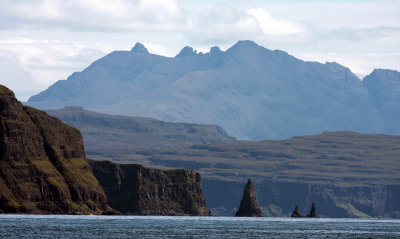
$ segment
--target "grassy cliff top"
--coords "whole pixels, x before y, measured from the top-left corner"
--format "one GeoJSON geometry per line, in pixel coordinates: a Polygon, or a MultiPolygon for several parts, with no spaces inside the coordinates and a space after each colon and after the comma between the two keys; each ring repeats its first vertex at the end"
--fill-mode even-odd
{"type": "Polygon", "coordinates": [[[204,178],[213,178],[232,181],[244,181],[250,177],[256,180],[271,179],[275,181],[298,182],[305,182],[323,184],[333,184],[343,186],[396,185],[400,185],[400,136],[369,134],[361,134],[353,132],[327,132],[317,135],[296,137],[286,140],[271,140],[255,142],[249,141],[239,141],[235,143],[224,145],[199,145],[185,148],[175,149],[143,150],[117,150],[104,152],[98,151],[98,156],[112,156],[115,161],[126,162],[139,162],[147,166],[181,167],[198,170],[204,178]]]}
{"type": "Polygon", "coordinates": [[[8,88],[0,84],[0,95],[8,94],[10,91],[8,88]]]}

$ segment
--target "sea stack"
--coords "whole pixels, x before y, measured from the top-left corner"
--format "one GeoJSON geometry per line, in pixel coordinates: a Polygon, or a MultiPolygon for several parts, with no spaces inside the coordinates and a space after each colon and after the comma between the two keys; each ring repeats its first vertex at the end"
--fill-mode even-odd
{"type": "Polygon", "coordinates": [[[296,205],[294,211],[292,213],[291,217],[302,217],[299,211],[299,209],[298,205],[296,205]]]}
{"type": "Polygon", "coordinates": [[[306,216],[308,217],[317,217],[316,212],[316,210],[315,203],[312,203],[312,205],[309,215],[306,216]]]}
{"type": "Polygon", "coordinates": [[[256,199],[255,192],[255,188],[250,179],[248,179],[248,181],[246,185],[245,185],[243,197],[241,201],[239,209],[234,216],[239,217],[261,217],[262,215],[261,211],[258,206],[256,199]]]}

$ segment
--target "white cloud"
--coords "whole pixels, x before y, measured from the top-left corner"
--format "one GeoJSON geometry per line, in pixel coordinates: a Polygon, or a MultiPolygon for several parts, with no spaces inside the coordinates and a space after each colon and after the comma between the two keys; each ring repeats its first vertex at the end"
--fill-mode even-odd
{"type": "Polygon", "coordinates": [[[0,27],[4,29],[16,28],[29,29],[61,29],[79,31],[108,31],[112,32],[119,31],[135,30],[152,31],[165,31],[178,29],[182,23],[186,21],[183,17],[182,9],[176,0],[142,0],[138,1],[120,0],[87,0],[83,1],[71,0],[38,0],[34,1],[2,1],[1,5],[6,7],[0,8],[0,14],[4,16],[4,20],[0,27]]]}
{"type": "Polygon", "coordinates": [[[269,12],[262,8],[259,8],[255,9],[251,9],[247,11],[249,14],[255,17],[263,32],[267,35],[279,35],[296,34],[301,32],[302,30],[292,22],[275,19],[271,16],[269,12]]]}
{"type": "Polygon", "coordinates": [[[38,89],[42,86],[36,82],[33,77],[32,74],[23,69],[19,60],[19,57],[12,52],[2,50],[0,53],[0,71],[1,79],[0,83],[5,85],[12,90],[13,90],[17,97],[21,99],[27,99],[31,94],[38,93],[38,89]]]}
{"type": "Polygon", "coordinates": [[[352,72],[362,77],[363,77],[371,73],[374,68],[391,69],[395,69],[400,70],[399,65],[400,53],[386,53],[384,54],[366,53],[350,54],[344,53],[326,52],[328,53],[314,52],[301,52],[294,55],[301,59],[309,61],[318,61],[322,63],[329,62],[336,62],[340,64],[350,68],[352,72]],[[373,67],[371,67],[371,62],[373,63],[373,67]]]}
{"type": "Polygon", "coordinates": [[[144,43],[144,45],[148,50],[151,53],[160,55],[165,56],[172,57],[176,55],[176,52],[161,45],[157,44],[148,43],[144,43]]]}
{"type": "Polygon", "coordinates": [[[92,62],[106,54],[100,50],[82,47],[81,45],[71,42],[43,40],[37,40],[26,38],[16,38],[12,39],[0,40],[0,74],[2,77],[0,83],[4,84],[13,90],[19,99],[25,101],[28,97],[45,89],[51,84],[60,79],[64,79],[74,71],[80,71],[92,62]]]}
{"type": "Polygon", "coordinates": [[[12,61],[16,68],[7,67],[3,64],[1,70],[10,79],[25,78],[31,80],[13,85],[26,93],[25,84],[31,84],[36,90],[42,90],[57,80],[64,79],[73,72],[82,70],[96,59],[114,50],[130,50],[135,42],[142,42],[152,53],[170,56],[176,55],[183,46],[189,45],[201,51],[206,51],[212,46],[218,45],[224,50],[239,40],[250,39],[270,49],[281,49],[304,59],[323,62],[328,61],[336,61],[349,67],[356,73],[367,74],[376,67],[389,68],[400,70],[400,0],[342,1],[287,1],[283,0],[257,1],[234,0],[190,1],[166,0],[89,0],[85,1],[71,0],[0,0],[0,55],[4,61],[11,53],[17,61],[12,61]],[[22,78],[23,72],[28,73],[22,78]]]}

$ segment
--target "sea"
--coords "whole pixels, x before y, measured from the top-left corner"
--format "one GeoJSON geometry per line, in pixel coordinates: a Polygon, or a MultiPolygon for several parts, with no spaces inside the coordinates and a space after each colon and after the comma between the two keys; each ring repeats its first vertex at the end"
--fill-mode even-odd
{"type": "Polygon", "coordinates": [[[296,238],[400,238],[400,220],[390,219],[338,219],[316,218],[275,218],[271,217],[253,218],[218,217],[140,216],[106,216],[84,215],[12,215],[2,214],[0,218],[0,238],[110,238],[242,238],[283,238],[287,239],[296,238]]]}

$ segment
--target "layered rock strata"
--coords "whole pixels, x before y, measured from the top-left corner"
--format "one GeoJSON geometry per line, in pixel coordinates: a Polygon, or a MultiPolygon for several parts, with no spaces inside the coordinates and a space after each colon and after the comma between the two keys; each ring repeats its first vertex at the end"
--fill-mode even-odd
{"type": "Polygon", "coordinates": [[[102,188],[92,173],[89,165],[85,158],[84,146],[80,132],[76,129],[66,125],[59,120],[48,115],[44,112],[28,107],[23,106],[15,97],[12,91],[0,84],[0,213],[32,213],[83,214],[100,214],[112,210],[107,205],[107,198],[102,188]]]}
{"type": "Polygon", "coordinates": [[[164,170],[147,168],[136,164],[117,164],[107,161],[101,161],[89,160],[90,164],[96,177],[104,189],[108,198],[108,202],[110,206],[124,214],[145,215],[177,215],[208,216],[212,213],[207,209],[204,196],[202,191],[200,174],[192,170],[177,169],[175,170],[164,170]]]}

